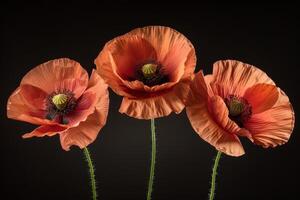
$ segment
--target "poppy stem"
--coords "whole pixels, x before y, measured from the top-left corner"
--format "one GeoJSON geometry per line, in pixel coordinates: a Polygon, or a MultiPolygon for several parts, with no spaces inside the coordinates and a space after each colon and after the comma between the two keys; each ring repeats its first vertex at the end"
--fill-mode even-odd
{"type": "Polygon", "coordinates": [[[213,200],[215,195],[215,194],[216,178],[218,165],[219,163],[219,161],[221,157],[222,152],[220,151],[218,151],[214,161],[214,165],[212,171],[211,182],[211,186],[209,196],[209,200],[213,200]]]}
{"type": "Polygon", "coordinates": [[[86,146],[83,150],[86,160],[88,164],[90,176],[91,182],[92,192],[93,200],[96,200],[97,198],[96,184],[95,175],[95,171],[92,160],[90,154],[90,153],[87,147],[86,146]]]}
{"type": "Polygon", "coordinates": [[[151,158],[150,175],[149,179],[148,186],[147,200],[151,200],[151,196],[153,188],[154,174],[155,170],[156,152],[156,143],[155,126],[155,120],[153,119],[151,119],[151,133],[152,143],[151,158]]]}

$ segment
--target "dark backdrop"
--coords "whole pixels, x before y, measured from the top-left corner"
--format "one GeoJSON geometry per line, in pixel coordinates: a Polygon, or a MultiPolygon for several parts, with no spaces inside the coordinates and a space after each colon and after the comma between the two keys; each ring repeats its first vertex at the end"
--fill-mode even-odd
{"type": "MultiPolygon", "coordinates": [[[[90,72],[94,66],[93,61],[107,41],[134,28],[149,25],[163,25],[172,27],[187,36],[196,47],[198,60],[197,69],[203,68],[205,73],[211,72],[213,62],[222,59],[235,59],[255,65],[268,73],[272,78],[289,96],[297,114],[299,110],[299,30],[299,16],[297,6],[288,4],[262,5],[200,5],[182,1],[170,3],[146,1],[133,4],[124,2],[88,4],[63,3],[59,1],[19,4],[1,4],[1,68],[0,88],[1,94],[1,159],[1,199],[28,199],[32,200],[65,199],[91,199],[87,167],[81,149],[75,148],[68,152],[61,150],[58,136],[23,140],[20,135],[34,129],[33,125],[6,119],[6,101],[10,94],[18,85],[22,77],[33,67],[51,59],[67,57],[77,60],[90,72]]],[[[107,125],[103,129],[95,142],[89,146],[95,162],[100,200],[138,200],[145,199],[150,160],[150,121],[137,120],[117,112],[122,98],[110,91],[110,107],[107,125]]],[[[264,149],[253,145],[247,140],[242,140],[246,151],[244,156],[237,158],[226,156],[222,157],[217,180],[217,191],[216,200],[228,199],[233,200],[252,200],[297,199],[299,187],[299,138],[297,123],[293,134],[286,145],[273,149],[264,149]]],[[[212,162],[216,150],[201,140],[193,131],[184,111],[178,115],[173,114],[157,120],[158,150],[153,200],[194,200],[207,199],[212,162]]]]}

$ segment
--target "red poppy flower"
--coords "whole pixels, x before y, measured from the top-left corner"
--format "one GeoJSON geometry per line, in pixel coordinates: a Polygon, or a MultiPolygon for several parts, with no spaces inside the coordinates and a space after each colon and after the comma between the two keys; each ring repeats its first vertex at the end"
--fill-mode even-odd
{"type": "Polygon", "coordinates": [[[89,81],[87,72],[76,62],[66,58],[61,58],[47,62],[36,67],[27,73],[23,78],[19,86],[8,99],[7,110],[7,117],[14,119],[28,122],[40,126],[31,132],[23,135],[23,138],[50,136],[59,134],[62,148],[68,151],[70,146],[76,145],[81,148],[85,147],[95,140],[100,129],[105,125],[108,111],[109,100],[107,86],[97,73],[93,71],[89,81]]]}
{"type": "Polygon", "coordinates": [[[150,27],[139,28],[108,42],[95,60],[98,72],[113,90],[118,94],[124,97],[121,105],[119,111],[133,117],[141,119],[148,119],[166,116],[173,112],[178,113],[182,111],[185,106],[184,102],[187,97],[189,85],[196,63],[196,59],[194,47],[186,37],[171,28],[159,26],[148,26],[150,27]]]}
{"type": "Polygon", "coordinates": [[[215,62],[213,69],[213,73],[204,77],[202,71],[197,74],[191,86],[191,97],[188,102],[187,113],[189,119],[195,131],[206,141],[221,151],[232,156],[239,156],[245,153],[238,136],[246,136],[253,142],[266,148],[281,145],[287,142],[293,130],[295,118],[292,106],[289,101],[289,99],[281,89],[277,87],[273,81],[261,70],[253,66],[237,61],[229,60],[215,62]]]}

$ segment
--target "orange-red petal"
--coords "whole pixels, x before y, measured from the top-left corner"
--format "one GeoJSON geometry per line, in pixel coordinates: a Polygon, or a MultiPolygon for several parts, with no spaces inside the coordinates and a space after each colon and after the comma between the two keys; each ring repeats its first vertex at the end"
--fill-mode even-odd
{"type": "Polygon", "coordinates": [[[247,89],[243,97],[248,101],[252,108],[252,113],[254,114],[258,113],[263,112],[273,107],[274,105],[277,101],[279,96],[279,92],[277,87],[275,85],[265,84],[257,84],[247,89]]]}
{"type": "Polygon", "coordinates": [[[78,100],[76,107],[74,111],[66,115],[65,118],[68,122],[68,126],[78,126],[81,121],[85,121],[89,115],[93,113],[95,109],[95,105],[96,105],[101,95],[104,95],[107,89],[107,85],[104,81],[97,73],[94,69],[91,75],[87,89],[78,100]]]}
{"type": "Polygon", "coordinates": [[[240,129],[238,125],[229,118],[229,112],[227,107],[223,99],[219,96],[214,96],[210,98],[209,97],[208,105],[210,113],[210,114],[216,123],[217,124],[224,130],[229,133],[233,134],[237,133],[240,129]]]}
{"type": "Polygon", "coordinates": [[[204,100],[203,101],[199,101],[199,103],[192,106],[186,108],[187,115],[193,128],[198,135],[204,140],[213,146],[217,149],[228,155],[233,156],[240,156],[244,154],[244,149],[238,138],[235,134],[227,132],[218,125],[209,113],[208,106],[204,100]]]}
{"type": "Polygon", "coordinates": [[[99,74],[111,88],[113,91],[119,95],[124,96],[131,97],[135,97],[130,88],[129,88],[124,84],[124,80],[121,78],[117,72],[117,66],[109,49],[112,47],[109,47],[113,44],[113,40],[109,42],[108,42],[95,60],[94,62],[97,68],[97,70],[99,74]]]}
{"type": "Polygon", "coordinates": [[[22,137],[25,138],[37,137],[52,136],[64,131],[68,128],[67,127],[58,125],[42,125],[31,132],[29,133],[24,134],[22,137]]]}
{"type": "Polygon", "coordinates": [[[16,89],[9,98],[8,100],[7,107],[7,114],[8,118],[17,119],[15,120],[25,121],[30,123],[39,125],[44,124],[55,124],[55,122],[52,122],[46,119],[45,118],[46,113],[45,108],[45,99],[47,94],[45,92],[38,88],[30,85],[22,85],[16,89]]]}
{"type": "Polygon", "coordinates": [[[251,87],[256,84],[262,83],[275,85],[275,83],[268,77],[266,73],[255,67],[251,65],[234,60],[221,60],[214,63],[213,68],[213,73],[209,83],[211,86],[215,94],[220,96],[225,99],[228,95],[232,95],[243,96],[246,89],[251,87]]]}
{"type": "MultiPolygon", "coordinates": [[[[102,86],[98,91],[99,93],[96,105],[94,107],[94,112],[88,116],[86,120],[81,122],[80,123],[77,127],[71,128],[67,130],[67,131],[60,134],[60,139],[62,147],[65,150],[69,150],[72,145],[75,145],[81,148],[83,148],[87,146],[95,140],[99,132],[106,122],[108,112],[109,102],[109,96],[107,88],[106,84],[105,86],[103,79],[100,82],[102,86]]],[[[90,86],[91,85],[95,84],[90,82],[90,86]]],[[[98,76],[97,80],[100,77],[98,76]]]]}
{"type": "Polygon", "coordinates": [[[191,84],[190,85],[189,95],[186,101],[186,106],[191,106],[195,104],[198,104],[199,101],[207,101],[209,94],[208,95],[209,91],[208,86],[205,81],[203,71],[201,70],[193,76],[193,80],[191,84]]]}
{"type": "Polygon", "coordinates": [[[151,92],[161,91],[173,87],[180,79],[184,79],[192,76],[196,62],[195,50],[191,43],[181,34],[171,28],[158,26],[151,26],[142,28],[136,29],[122,36],[116,38],[108,42],[95,60],[98,72],[115,92],[120,95],[130,98],[144,98],[151,92]],[[149,62],[156,62],[162,65],[164,73],[168,75],[170,82],[161,85],[150,87],[145,85],[133,76],[140,65],[149,62]]]}
{"type": "Polygon", "coordinates": [[[74,93],[76,98],[80,96],[86,88],[88,83],[88,74],[81,66],[78,62],[65,58],[60,58],[62,59],[57,59],[49,61],[38,66],[34,68],[25,75],[21,81],[21,85],[25,84],[34,86],[39,88],[49,94],[55,91],[62,90],[68,90],[74,93]]]}
{"type": "Polygon", "coordinates": [[[244,125],[252,134],[255,143],[262,146],[266,148],[269,147],[276,147],[277,145],[281,145],[287,142],[292,132],[294,127],[295,119],[294,112],[291,104],[290,103],[288,98],[282,90],[279,95],[278,100],[275,105],[271,108],[263,112],[258,113],[253,115],[244,125]]]}
{"type": "Polygon", "coordinates": [[[29,85],[24,84],[20,86],[20,95],[24,97],[25,102],[29,107],[41,110],[46,110],[46,102],[48,94],[39,88],[31,85],[29,85]]]}
{"type": "MultiPolygon", "coordinates": [[[[191,89],[189,97],[187,100],[187,104],[188,106],[192,106],[202,102],[203,101],[205,102],[207,106],[211,116],[214,120],[221,128],[230,133],[236,133],[240,131],[240,129],[236,123],[231,120],[228,116],[229,116],[229,112],[227,107],[224,101],[220,96],[216,95],[215,95],[211,92],[211,88],[206,84],[205,79],[205,78],[202,71],[201,71],[196,74],[192,84],[190,85],[191,89]]],[[[245,132],[242,133],[246,134],[245,132]]]]}
{"type": "Polygon", "coordinates": [[[194,79],[190,86],[191,90],[187,102],[186,112],[190,122],[193,128],[198,135],[207,142],[212,145],[217,149],[229,155],[234,156],[240,156],[244,154],[244,150],[237,136],[237,135],[246,134],[244,130],[239,128],[234,122],[229,119],[228,114],[228,110],[222,98],[218,96],[213,96],[211,89],[205,82],[205,78],[202,71],[201,71],[196,74],[194,79]]]}
{"type": "Polygon", "coordinates": [[[83,121],[93,112],[95,103],[97,101],[96,96],[97,95],[93,92],[84,92],[84,94],[78,100],[74,111],[71,112],[64,116],[64,118],[67,122],[67,125],[71,127],[76,126],[82,121],[83,121]]]}
{"type": "Polygon", "coordinates": [[[140,119],[151,119],[166,116],[172,112],[179,113],[183,110],[185,106],[185,102],[188,96],[189,89],[189,85],[190,81],[186,80],[187,81],[182,81],[177,84],[171,89],[161,94],[162,95],[147,98],[133,99],[128,98],[124,97],[120,107],[119,112],[127,114],[129,116],[140,119]]]}
{"type": "Polygon", "coordinates": [[[192,44],[184,35],[173,29],[168,27],[160,26],[146,26],[148,27],[138,28],[128,33],[130,35],[138,35],[148,41],[153,47],[157,53],[157,59],[165,68],[166,73],[171,75],[171,82],[176,82],[182,78],[188,76],[192,75],[194,71],[196,63],[196,59],[195,50],[192,44]]]}
{"type": "Polygon", "coordinates": [[[146,85],[142,82],[138,80],[134,80],[136,81],[123,81],[123,84],[129,88],[130,88],[132,93],[138,98],[139,97],[147,96],[150,94],[148,93],[159,92],[168,89],[172,87],[177,83],[173,82],[169,82],[158,85],[151,86],[151,87],[146,85]]]}
{"type": "Polygon", "coordinates": [[[131,80],[135,78],[137,68],[146,63],[151,62],[156,60],[156,54],[155,50],[148,41],[138,36],[134,35],[134,36],[119,37],[115,39],[114,44],[109,47],[109,51],[115,63],[114,69],[121,78],[125,80],[131,80]]]}

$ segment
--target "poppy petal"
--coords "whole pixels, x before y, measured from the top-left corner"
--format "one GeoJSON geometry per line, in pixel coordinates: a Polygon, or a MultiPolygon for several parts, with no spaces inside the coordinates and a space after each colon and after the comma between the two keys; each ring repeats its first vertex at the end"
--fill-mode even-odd
{"type": "Polygon", "coordinates": [[[78,147],[83,148],[87,146],[95,140],[99,132],[104,125],[105,125],[107,117],[109,105],[109,97],[107,88],[103,87],[99,92],[98,102],[95,106],[95,112],[90,115],[89,115],[85,121],[80,122],[80,124],[76,127],[68,129],[67,131],[60,134],[60,138],[61,144],[63,149],[67,151],[70,149],[70,146],[75,145],[80,146],[78,147]]]}
{"type": "Polygon", "coordinates": [[[190,85],[191,89],[190,91],[190,95],[187,101],[187,105],[190,106],[197,105],[197,104],[202,102],[202,101],[206,102],[207,105],[212,117],[219,126],[228,132],[233,133],[237,133],[240,129],[236,123],[231,120],[228,116],[229,116],[229,112],[227,107],[224,101],[221,97],[217,95],[213,95],[212,91],[211,93],[211,88],[205,82],[205,78],[202,71],[201,71],[196,74],[192,84],[190,85]]]}
{"type": "Polygon", "coordinates": [[[52,136],[64,131],[68,128],[67,127],[58,125],[42,125],[31,132],[29,133],[24,134],[22,137],[25,138],[37,137],[52,136]]]}
{"type": "Polygon", "coordinates": [[[273,105],[277,102],[279,94],[277,87],[273,85],[267,84],[257,84],[247,89],[244,95],[244,97],[250,104],[252,108],[252,113],[254,114],[258,113],[263,112],[273,107],[273,105]]]}
{"type": "Polygon", "coordinates": [[[228,95],[232,95],[243,96],[246,89],[251,87],[256,84],[262,83],[274,85],[276,84],[268,77],[266,73],[255,67],[251,65],[234,60],[221,60],[214,63],[213,68],[213,72],[212,77],[209,83],[212,87],[214,93],[222,97],[222,98],[226,98],[228,95]]]}
{"type": "Polygon", "coordinates": [[[93,113],[95,108],[95,106],[100,96],[101,95],[105,94],[105,93],[107,89],[107,85],[103,80],[97,73],[95,70],[93,70],[87,89],[82,95],[77,102],[75,109],[75,110],[65,116],[64,119],[67,121],[67,125],[72,127],[77,126],[81,121],[85,121],[89,115],[93,113]]]}
{"type": "Polygon", "coordinates": [[[137,98],[143,96],[148,95],[148,92],[153,92],[162,90],[167,89],[171,87],[177,83],[170,82],[150,87],[146,85],[142,82],[138,80],[134,77],[138,66],[142,65],[146,61],[153,62],[151,61],[156,61],[156,57],[155,52],[151,46],[142,38],[134,36],[123,36],[128,40],[126,44],[124,37],[117,38],[107,44],[108,46],[98,56],[95,61],[99,73],[103,78],[117,94],[131,98],[137,98]],[[136,38],[136,41],[132,40],[136,38]],[[118,44],[119,41],[122,44],[118,44]]]}
{"type": "Polygon", "coordinates": [[[124,113],[129,116],[134,117],[140,119],[148,119],[161,117],[169,115],[172,111],[176,113],[180,113],[184,109],[189,90],[189,86],[190,80],[180,82],[168,91],[158,96],[151,97],[142,99],[132,99],[124,97],[119,110],[120,113],[124,113]]]}
{"type": "Polygon", "coordinates": [[[208,106],[209,106],[211,115],[214,120],[221,128],[230,133],[236,133],[240,130],[239,126],[228,117],[229,116],[229,112],[227,107],[223,99],[219,96],[214,96],[209,99],[208,106]]]}
{"type": "Polygon", "coordinates": [[[67,125],[70,126],[76,126],[82,121],[86,120],[87,117],[92,113],[94,109],[94,105],[96,100],[96,94],[93,92],[84,92],[84,93],[79,99],[77,102],[77,103],[75,108],[76,109],[64,116],[64,120],[65,120],[67,125]]]}
{"type": "Polygon", "coordinates": [[[62,147],[64,150],[68,151],[72,145],[75,145],[81,147],[79,148],[83,148],[87,146],[95,140],[99,132],[106,122],[107,111],[104,111],[104,109],[108,110],[108,106],[104,107],[98,108],[93,114],[89,115],[86,121],[81,122],[77,127],[68,129],[67,131],[60,134],[60,139],[62,147]]]}
{"type": "Polygon", "coordinates": [[[38,88],[30,85],[22,85],[16,89],[9,98],[8,100],[7,107],[7,114],[8,118],[29,122],[30,123],[39,125],[44,124],[55,124],[55,122],[52,122],[46,119],[45,118],[46,114],[45,107],[45,99],[47,94],[45,92],[38,88]]]}
{"type": "Polygon", "coordinates": [[[32,108],[35,108],[41,110],[46,110],[46,101],[48,94],[39,88],[31,85],[21,85],[20,88],[20,95],[24,97],[24,100],[26,100],[26,104],[32,108]]]}
{"type": "Polygon", "coordinates": [[[240,156],[244,154],[244,150],[242,145],[240,141],[236,135],[232,133],[226,131],[218,125],[210,115],[207,105],[204,100],[199,102],[199,103],[192,106],[186,108],[187,115],[192,126],[196,133],[204,140],[213,146],[217,149],[228,155],[233,156],[240,156]]]}
{"type": "Polygon", "coordinates": [[[110,46],[112,42],[113,41],[109,42],[108,42],[95,60],[94,62],[97,67],[97,70],[99,74],[111,88],[114,92],[122,96],[132,97],[136,97],[132,94],[130,89],[124,84],[124,80],[118,75],[117,70],[117,66],[110,51],[108,46],[110,46]]]}
{"type": "Polygon", "coordinates": [[[137,80],[135,81],[130,81],[132,82],[126,81],[124,81],[124,83],[127,87],[131,89],[131,93],[134,94],[135,98],[147,98],[147,97],[156,95],[156,96],[171,88],[175,85],[178,83],[169,82],[165,83],[164,83],[160,85],[156,85],[151,87],[144,84],[143,82],[137,80]]]}
{"type": "Polygon", "coordinates": [[[294,112],[291,104],[290,103],[288,98],[282,90],[280,93],[278,100],[275,105],[271,108],[263,112],[254,115],[244,124],[245,128],[249,130],[252,134],[255,143],[262,146],[266,148],[269,147],[276,147],[277,145],[281,145],[287,142],[292,132],[294,127],[295,119],[294,112]]]}
{"type": "Polygon", "coordinates": [[[173,29],[168,27],[160,26],[146,26],[148,27],[138,28],[128,33],[130,35],[138,35],[143,38],[147,40],[153,47],[157,53],[157,59],[164,67],[166,74],[170,74],[170,82],[176,82],[183,77],[190,76],[194,71],[196,63],[196,59],[195,50],[192,44],[184,35],[173,29]]]}
{"type": "Polygon", "coordinates": [[[78,99],[83,93],[85,90],[87,86],[87,80],[77,79],[65,79],[67,80],[63,80],[55,84],[55,88],[54,91],[69,91],[73,93],[74,94],[74,98],[78,99]]]}
{"type": "Polygon", "coordinates": [[[205,82],[203,71],[202,70],[195,74],[194,78],[193,76],[193,81],[191,85],[190,83],[189,97],[188,97],[186,102],[186,106],[191,106],[198,103],[202,99],[206,101],[208,97],[208,88],[206,83],[205,82]]]}
{"type": "Polygon", "coordinates": [[[116,38],[112,46],[108,47],[113,59],[114,59],[117,74],[124,80],[130,80],[135,79],[136,72],[137,68],[146,63],[144,62],[152,62],[156,60],[156,54],[155,50],[151,45],[151,44],[144,39],[138,36],[125,36],[116,38]]]}
{"type": "Polygon", "coordinates": [[[110,86],[116,94],[130,98],[144,98],[153,92],[160,91],[171,88],[180,80],[192,76],[195,68],[196,60],[195,50],[192,44],[180,33],[168,27],[156,26],[147,27],[136,29],[126,34],[116,38],[108,42],[95,60],[98,72],[110,86]],[[136,75],[137,67],[138,67],[148,62],[154,62],[162,65],[162,71],[168,76],[169,82],[163,84],[150,87],[137,80],[136,75]]]}
{"type": "Polygon", "coordinates": [[[86,88],[88,83],[88,74],[81,66],[78,62],[65,58],[60,58],[62,59],[57,59],[49,61],[38,66],[34,68],[25,75],[21,81],[21,85],[26,84],[31,85],[37,87],[41,89],[49,94],[55,91],[60,90],[68,90],[74,93],[76,98],[80,96],[86,88]]]}

